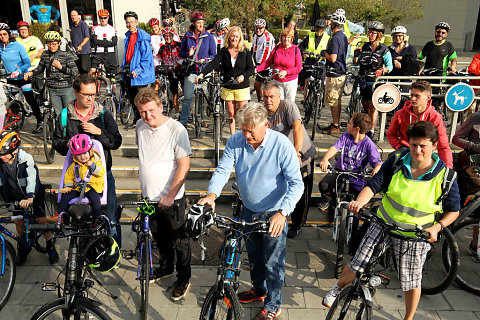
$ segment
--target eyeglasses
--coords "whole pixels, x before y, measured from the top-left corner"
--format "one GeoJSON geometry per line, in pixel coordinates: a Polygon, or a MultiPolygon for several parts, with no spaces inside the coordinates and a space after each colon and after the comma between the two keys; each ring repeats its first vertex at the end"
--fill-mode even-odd
{"type": "Polygon", "coordinates": [[[436,31],[436,34],[447,34],[447,32],[445,31],[436,31]]]}
{"type": "Polygon", "coordinates": [[[80,94],[86,98],[94,98],[96,97],[96,93],[94,94],[90,94],[79,92],[80,94]]]}
{"type": "Polygon", "coordinates": [[[254,29],[259,30],[264,29],[264,27],[257,27],[254,29]]]}
{"type": "Polygon", "coordinates": [[[102,20],[108,19],[108,17],[100,17],[101,21],[102,20]]]}
{"type": "Polygon", "coordinates": [[[402,34],[397,34],[392,37],[394,38],[402,38],[405,36],[402,34]]]}
{"type": "Polygon", "coordinates": [[[376,31],[372,31],[370,30],[369,29],[368,34],[378,34],[378,32],[376,31]]]}

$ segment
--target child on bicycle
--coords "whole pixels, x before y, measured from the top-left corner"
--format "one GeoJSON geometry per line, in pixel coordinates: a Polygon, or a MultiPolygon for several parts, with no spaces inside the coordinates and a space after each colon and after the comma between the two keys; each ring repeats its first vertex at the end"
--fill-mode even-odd
{"type": "MultiPolygon", "coordinates": [[[[26,209],[31,206],[36,219],[39,224],[47,224],[45,209],[45,189],[39,180],[38,169],[32,156],[20,148],[21,140],[17,132],[3,131],[0,134],[0,193],[6,203],[19,202],[19,208],[26,209]]],[[[47,243],[48,256],[51,264],[58,262],[59,258],[58,254],[51,240],[52,236],[49,231],[45,236],[47,243]]],[[[18,265],[24,265],[31,248],[24,245],[18,242],[18,265]]],[[[25,224],[23,219],[21,220],[15,220],[17,234],[25,239],[25,224]]]]}
{"type": "MultiPolygon", "coordinates": [[[[347,132],[344,133],[327,152],[324,156],[320,164],[321,171],[327,172],[330,160],[340,150],[340,156],[334,166],[343,170],[354,171],[364,168],[369,164],[373,168],[372,177],[380,168],[382,163],[380,159],[380,155],[375,144],[366,134],[370,127],[371,123],[371,119],[367,114],[359,113],[354,113],[347,126],[347,132]]],[[[318,207],[322,210],[328,209],[328,217],[331,222],[334,218],[334,205],[331,204],[332,200],[336,198],[336,182],[338,173],[329,173],[323,178],[319,184],[322,199],[318,207]]],[[[351,186],[350,190],[355,197],[362,190],[366,183],[365,179],[360,177],[358,178],[350,177],[351,186]]]]}
{"type": "Polygon", "coordinates": [[[73,157],[73,161],[65,173],[64,182],[64,188],[59,192],[63,193],[56,212],[66,212],[69,202],[74,198],[79,197],[83,183],[87,183],[85,190],[85,195],[88,199],[92,207],[95,219],[101,215],[101,194],[104,189],[104,180],[105,170],[102,165],[100,153],[92,149],[93,145],[92,139],[87,134],[77,134],[69,140],[69,147],[73,157]]]}

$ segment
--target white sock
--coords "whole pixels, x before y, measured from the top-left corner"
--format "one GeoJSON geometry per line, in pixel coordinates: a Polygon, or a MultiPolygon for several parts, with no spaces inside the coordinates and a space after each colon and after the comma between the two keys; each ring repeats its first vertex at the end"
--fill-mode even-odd
{"type": "Polygon", "coordinates": [[[332,294],[335,296],[339,294],[341,292],[342,288],[338,286],[338,284],[337,282],[331,290],[332,294]]]}

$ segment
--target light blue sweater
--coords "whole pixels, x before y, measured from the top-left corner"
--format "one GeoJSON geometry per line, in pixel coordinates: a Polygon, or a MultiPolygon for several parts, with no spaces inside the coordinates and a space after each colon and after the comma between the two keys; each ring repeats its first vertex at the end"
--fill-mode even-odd
{"type": "Polygon", "coordinates": [[[235,166],[236,178],[244,206],[252,212],[262,212],[284,210],[289,214],[293,211],[303,192],[304,186],[300,172],[300,167],[297,155],[292,143],[283,134],[267,129],[266,135],[261,145],[255,150],[246,140],[241,132],[237,132],[228,139],[223,156],[209,183],[208,193],[215,193],[218,197],[227,182],[234,165],[235,166]]]}
{"type": "MultiPolygon", "coordinates": [[[[21,75],[26,72],[31,65],[30,59],[27,52],[23,46],[19,42],[14,41],[9,43],[5,48],[3,44],[0,44],[0,60],[3,61],[7,73],[12,73],[16,71],[19,71],[21,75]]],[[[17,78],[19,79],[23,79],[23,76],[17,78]]]]}

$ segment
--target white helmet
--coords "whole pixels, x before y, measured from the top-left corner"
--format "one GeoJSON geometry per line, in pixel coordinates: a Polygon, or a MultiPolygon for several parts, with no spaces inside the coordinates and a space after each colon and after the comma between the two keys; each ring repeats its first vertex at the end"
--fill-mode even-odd
{"type": "Polygon", "coordinates": [[[220,28],[223,29],[224,29],[230,26],[230,22],[229,18],[225,18],[221,20],[220,21],[220,28]]]}
{"type": "Polygon", "coordinates": [[[331,13],[330,19],[332,22],[333,23],[339,25],[344,25],[346,23],[346,19],[345,15],[342,15],[337,13],[333,13],[332,15],[331,13]]]}
{"type": "Polygon", "coordinates": [[[346,12],[343,8],[339,8],[334,12],[337,14],[345,16],[346,12]]]}
{"type": "Polygon", "coordinates": [[[403,26],[398,26],[394,27],[391,31],[391,35],[393,36],[394,34],[401,33],[405,34],[407,33],[407,29],[403,26]]]}

